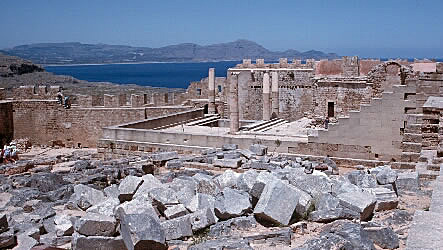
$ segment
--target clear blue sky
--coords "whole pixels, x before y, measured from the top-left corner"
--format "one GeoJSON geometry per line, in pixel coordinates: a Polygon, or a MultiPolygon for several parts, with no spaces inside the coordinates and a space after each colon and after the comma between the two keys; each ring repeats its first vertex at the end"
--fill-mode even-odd
{"type": "Polygon", "coordinates": [[[76,41],[84,43],[100,43],[155,47],[187,42],[204,45],[232,41],[240,38],[254,41],[271,50],[283,50],[291,48],[303,51],[313,49],[329,52],[336,52],[342,55],[357,55],[369,57],[443,57],[443,0],[312,0],[308,1],[284,0],[251,0],[164,0],[160,1],[148,0],[74,0],[0,0],[0,23],[2,27],[0,38],[0,48],[7,48],[23,44],[46,42],[61,42],[76,41]]]}

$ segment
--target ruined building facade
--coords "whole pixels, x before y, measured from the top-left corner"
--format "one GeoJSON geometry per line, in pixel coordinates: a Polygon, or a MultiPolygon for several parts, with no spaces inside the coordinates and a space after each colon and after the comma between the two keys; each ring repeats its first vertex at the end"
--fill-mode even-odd
{"type": "Polygon", "coordinates": [[[0,91],[2,115],[6,117],[13,117],[13,122],[2,121],[0,132],[4,138],[30,137],[33,143],[49,145],[55,141],[67,146],[98,147],[101,154],[122,155],[168,149],[179,149],[185,152],[220,146],[225,143],[235,143],[241,146],[260,142],[282,153],[316,156],[331,156],[342,162],[357,160],[365,164],[383,164],[389,161],[398,167],[409,168],[419,159],[421,148],[437,148],[435,131],[423,111],[423,105],[432,96],[442,96],[443,83],[442,64],[428,61],[407,62],[399,60],[383,62],[378,60],[361,60],[356,57],[345,57],[339,60],[305,61],[293,60],[281,59],[278,63],[268,64],[259,58],[253,63],[248,59],[227,71],[227,77],[216,77],[213,69],[209,70],[208,77],[190,85],[185,93],[142,93],[135,95],[76,96],[71,109],[65,109],[55,101],[56,88],[43,88],[34,89],[26,87],[11,90],[15,99],[7,101],[5,90],[0,91]],[[317,122],[301,133],[296,127],[301,118],[308,118],[317,122]],[[327,117],[330,122],[327,129],[323,125],[327,117]]]}

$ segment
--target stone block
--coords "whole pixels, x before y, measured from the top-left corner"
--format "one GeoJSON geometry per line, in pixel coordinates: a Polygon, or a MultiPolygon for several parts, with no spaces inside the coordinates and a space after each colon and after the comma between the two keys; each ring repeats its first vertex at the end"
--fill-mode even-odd
{"type": "Polygon", "coordinates": [[[241,174],[228,169],[222,174],[216,177],[215,176],[215,180],[218,184],[221,189],[225,188],[226,187],[235,187],[239,178],[241,174]]]}
{"type": "Polygon", "coordinates": [[[315,208],[317,211],[322,210],[326,211],[340,207],[339,206],[339,202],[338,198],[337,198],[332,195],[328,193],[323,193],[316,202],[315,204],[315,208]]]}
{"type": "Polygon", "coordinates": [[[337,197],[339,200],[341,207],[347,208],[360,214],[360,219],[365,220],[369,218],[372,214],[375,208],[376,202],[375,197],[371,194],[367,192],[349,192],[347,193],[343,193],[338,195],[337,197]]]}
{"type": "Polygon", "coordinates": [[[175,151],[171,152],[162,152],[154,154],[151,155],[151,160],[154,162],[160,162],[167,161],[179,158],[178,153],[175,151]]]}
{"type": "Polygon", "coordinates": [[[197,211],[187,216],[189,216],[191,221],[192,226],[192,230],[195,232],[207,227],[216,223],[216,218],[213,209],[209,208],[204,208],[202,209],[197,211]]]}
{"type": "Polygon", "coordinates": [[[165,217],[168,219],[173,219],[178,217],[183,216],[189,213],[188,211],[183,204],[178,204],[176,205],[168,206],[166,210],[164,212],[165,217]]]}
{"type": "Polygon", "coordinates": [[[395,249],[399,248],[399,239],[397,234],[389,227],[365,227],[364,230],[368,235],[371,240],[378,246],[384,249],[395,249]]]}
{"type": "Polygon", "coordinates": [[[203,174],[198,173],[193,176],[193,179],[197,182],[196,188],[196,192],[201,193],[212,195],[214,196],[220,192],[220,189],[217,182],[214,181],[211,176],[203,174]]]}
{"type": "Polygon", "coordinates": [[[292,171],[288,176],[289,183],[294,186],[301,190],[306,192],[311,195],[315,200],[324,193],[331,192],[332,188],[332,182],[327,178],[329,177],[314,175],[309,175],[304,174],[300,175],[300,173],[296,171],[292,171]]]}
{"type": "MultiPolygon", "coordinates": [[[[320,234],[320,235],[329,234],[333,234],[342,238],[348,242],[344,246],[334,249],[376,249],[372,241],[369,237],[367,233],[363,229],[360,224],[356,223],[346,220],[338,220],[324,226],[320,234]]],[[[321,245],[323,248],[327,245],[321,245]]],[[[330,249],[329,247],[325,249],[330,249]]]]}
{"type": "Polygon", "coordinates": [[[96,213],[105,215],[109,216],[113,216],[114,214],[114,210],[119,204],[120,206],[120,200],[117,198],[113,197],[109,197],[104,201],[98,204],[92,206],[86,210],[89,213],[96,213]]]}
{"type": "Polygon", "coordinates": [[[54,217],[55,231],[56,235],[59,236],[69,236],[73,234],[74,232],[74,230],[72,222],[70,217],[65,215],[57,215],[54,217]]]}
{"type": "Polygon", "coordinates": [[[225,151],[236,150],[238,149],[238,145],[236,144],[225,144],[222,146],[222,150],[225,151]]]}
{"type": "Polygon", "coordinates": [[[91,213],[87,213],[87,214],[76,221],[75,226],[75,231],[83,235],[88,236],[112,236],[116,233],[117,220],[113,217],[100,214],[91,213]]]}
{"type": "Polygon", "coordinates": [[[241,157],[243,155],[240,152],[236,151],[227,151],[223,153],[223,159],[237,159],[241,157]]]}
{"type": "Polygon", "coordinates": [[[313,212],[309,214],[309,218],[311,221],[324,223],[328,223],[336,220],[343,219],[348,219],[350,220],[355,219],[359,219],[361,215],[357,212],[346,208],[333,208],[329,210],[323,210],[313,211],[313,212]]]}
{"type": "Polygon", "coordinates": [[[288,245],[289,247],[291,243],[292,229],[288,227],[284,228],[280,228],[276,230],[271,230],[263,232],[257,233],[243,237],[251,243],[257,242],[259,243],[264,241],[269,244],[288,245]]]}
{"type": "Polygon", "coordinates": [[[120,231],[124,242],[128,250],[156,249],[167,249],[166,240],[166,236],[165,231],[158,220],[149,214],[124,214],[121,219],[120,231]]]}
{"type": "Polygon", "coordinates": [[[161,225],[165,232],[166,238],[166,240],[171,240],[180,239],[186,237],[192,236],[193,234],[191,220],[190,216],[183,216],[181,217],[165,221],[161,223],[161,225]]]}
{"type": "Polygon", "coordinates": [[[175,191],[178,198],[179,202],[185,205],[186,206],[188,206],[192,199],[195,195],[196,194],[197,184],[193,178],[189,177],[185,178],[176,178],[171,182],[167,186],[175,191]]]}
{"type": "Polygon", "coordinates": [[[149,191],[155,188],[162,187],[163,185],[160,181],[151,174],[147,174],[142,177],[143,181],[143,182],[134,195],[133,198],[147,197],[149,193],[149,191]]]}
{"type": "Polygon", "coordinates": [[[249,170],[239,175],[237,182],[235,186],[239,189],[245,191],[249,193],[253,186],[259,173],[257,171],[253,170],[249,170]]]}
{"type": "Polygon", "coordinates": [[[194,212],[206,208],[211,208],[213,211],[215,203],[215,199],[213,196],[206,194],[201,193],[197,193],[192,199],[190,203],[186,207],[189,211],[194,212]]]}
{"type": "Polygon", "coordinates": [[[132,199],[133,196],[136,192],[139,187],[142,183],[143,181],[143,177],[131,176],[132,175],[125,177],[121,182],[118,188],[119,190],[119,198],[120,202],[128,201],[132,199]]]}
{"type": "Polygon", "coordinates": [[[134,199],[131,201],[125,202],[122,204],[116,207],[115,212],[115,218],[120,219],[123,214],[148,214],[153,217],[159,220],[157,212],[154,208],[151,203],[151,201],[143,199],[144,198],[137,198],[139,199],[134,199]]]}
{"type": "Polygon", "coordinates": [[[295,189],[279,180],[275,180],[266,184],[266,185],[254,210],[254,214],[256,217],[269,222],[284,225],[288,225],[297,205],[300,196],[295,189]]]}
{"type": "Polygon", "coordinates": [[[98,250],[127,250],[127,249],[121,236],[116,237],[96,236],[85,236],[74,232],[72,240],[72,250],[92,250],[90,249],[98,250]]]}
{"type": "Polygon", "coordinates": [[[184,161],[178,160],[171,160],[166,163],[166,168],[169,169],[177,170],[182,168],[184,167],[183,162],[184,161]]]}
{"type": "Polygon", "coordinates": [[[9,226],[6,214],[0,214],[0,233],[2,233],[8,230],[9,226]]]}
{"type": "Polygon", "coordinates": [[[236,249],[249,250],[253,250],[248,241],[248,240],[240,238],[225,238],[223,239],[219,239],[209,240],[202,243],[196,244],[189,247],[188,250],[192,250],[223,249],[236,249]]]}
{"type": "Polygon", "coordinates": [[[112,184],[112,185],[107,187],[103,190],[105,194],[106,197],[111,198],[109,197],[116,198],[118,199],[119,194],[119,190],[117,185],[116,184],[112,184]]]}
{"type": "Polygon", "coordinates": [[[258,170],[264,170],[273,171],[280,167],[279,166],[275,164],[264,162],[252,160],[250,164],[250,168],[258,170]]]}
{"type": "Polygon", "coordinates": [[[153,204],[159,208],[162,211],[166,210],[167,206],[170,205],[174,205],[179,204],[178,198],[175,191],[173,189],[165,187],[158,187],[160,188],[155,188],[149,191],[149,197],[153,199],[153,204]]]}
{"type": "Polygon", "coordinates": [[[33,238],[27,235],[23,234],[19,234],[17,237],[17,246],[16,246],[12,249],[17,250],[21,250],[34,249],[32,248],[39,244],[39,242],[33,238]]]}
{"type": "Polygon", "coordinates": [[[213,165],[217,167],[227,168],[231,168],[236,169],[240,167],[242,162],[241,159],[216,159],[213,161],[213,165]]]}
{"type": "Polygon", "coordinates": [[[296,208],[296,212],[299,216],[304,217],[308,215],[311,209],[313,209],[313,201],[312,196],[305,192],[299,189],[294,187],[294,188],[299,196],[299,199],[296,208]]]}
{"type": "Polygon", "coordinates": [[[0,234],[0,248],[4,249],[5,248],[11,248],[17,244],[17,239],[15,235],[14,236],[14,231],[11,227],[9,230],[4,232],[0,234]]]}
{"type": "Polygon", "coordinates": [[[254,144],[250,146],[249,150],[258,156],[263,156],[267,154],[268,148],[269,147],[259,144],[254,144]]]}
{"type": "Polygon", "coordinates": [[[87,186],[82,184],[79,184],[74,186],[74,193],[71,197],[71,201],[76,205],[83,210],[85,210],[94,205],[98,204],[102,202],[106,199],[104,193],[101,191],[87,186]]]}
{"type": "Polygon", "coordinates": [[[245,159],[250,159],[254,158],[255,154],[251,151],[247,149],[243,149],[239,150],[239,151],[243,157],[247,158],[245,159]]]}
{"type": "Polygon", "coordinates": [[[260,172],[256,178],[253,184],[251,189],[249,191],[250,196],[251,196],[256,199],[259,199],[266,185],[270,182],[277,180],[277,177],[268,172],[260,172]]]}
{"type": "Polygon", "coordinates": [[[390,210],[397,208],[399,201],[399,200],[395,192],[395,191],[386,188],[381,187],[377,188],[368,188],[364,190],[372,194],[376,197],[377,202],[375,207],[375,211],[379,211],[390,210]]]}
{"type": "Polygon", "coordinates": [[[215,200],[215,205],[214,207],[216,216],[221,219],[227,219],[240,216],[252,209],[252,204],[250,203],[249,196],[246,192],[233,189],[228,187],[223,189],[222,193],[217,196],[215,200]]]}
{"type": "Polygon", "coordinates": [[[397,172],[389,167],[383,167],[376,175],[377,182],[381,185],[390,184],[394,183],[396,181],[397,177],[397,172]]]}
{"type": "Polygon", "coordinates": [[[396,187],[398,192],[410,191],[414,192],[418,190],[419,188],[419,179],[418,172],[399,172],[395,184],[396,187]]]}
{"type": "Polygon", "coordinates": [[[375,177],[374,176],[369,174],[364,170],[356,170],[348,173],[346,176],[351,183],[360,187],[365,188],[372,188],[377,186],[377,182],[375,177]]]}

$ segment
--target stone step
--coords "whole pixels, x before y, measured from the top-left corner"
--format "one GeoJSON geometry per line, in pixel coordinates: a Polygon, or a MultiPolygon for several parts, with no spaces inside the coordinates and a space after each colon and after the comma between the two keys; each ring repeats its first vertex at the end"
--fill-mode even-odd
{"type": "Polygon", "coordinates": [[[418,133],[404,133],[403,138],[403,142],[407,142],[420,143],[422,142],[422,134],[418,133]]]}
{"type": "Polygon", "coordinates": [[[401,161],[404,162],[418,162],[420,157],[420,153],[410,152],[403,152],[401,156],[401,161]]]}
{"type": "Polygon", "coordinates": [[[419,114],[405,114],[407,123],[414,124],[422,124],[423,122],[423,115],[419,114]]]}
{"type": "Polygon", "coordinates": [[[403,152],[407,152],[420,153],[422,149],[422,144],[420,143],[406,142],[402,142],[402,146],[401,147],[403,152]]]}
{"type": "Polygon", "coordinates": [[[440,166],[441,163],[442,165],[443,161],[443,157],[437,157],[433,159],[432,162],[434,164],[436,164],[440,166]]]}
{"type": "Polygon", "coordinates": [[[429,211],[436,212],[442,214],[443,214],[443,182],[439,181],[436,180],[434,183],[434,187],[432,195],[432,197],[429,211]]]}
{"type": "Polygon", "coordinates": [[[443,249],[443,241],[440,239],[443,239],[443,213],[439,213],[435,212],[419,210],[415,212],[412,224],[409,230],[408,235],[406,247],[407,250],[438,249],[443,249]]]}
{"type": "Polygon", "coordinates": [[[414,169],[414,171],[416,167],[416,163],[406,162],[391,162],[390,164],[392,169],[414,169]]]}
{"type": "Polygon", "coordinates": [[[422,124],[407,124],[405,128],[405,133],[409,133],[420,134],[422,133],[422,124]]]}
{"type": "Polygon", "coordinates": [[[440,171],[440,164],[427,164],[427,169],[430,170],[436,171],[440,171]]]}

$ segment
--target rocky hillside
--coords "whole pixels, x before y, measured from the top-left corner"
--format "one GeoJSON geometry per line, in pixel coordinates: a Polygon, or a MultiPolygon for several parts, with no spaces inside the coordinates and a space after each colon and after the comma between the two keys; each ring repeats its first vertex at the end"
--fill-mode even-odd
{"type": "MultiPolygon", "coordinates": [[[[74,94],[80,94],[89,95],[93,93],[96,94],[116,94],[122,92],[130,94],[133,93],[145,93],[151,91],[160,92],[183,91],[183,89],[177,89],[161,88],[145,86],[141,86],[133,84],[127,84],[123,85],[106,82],[90,82],[77,79],[71,76],[59,75],[55,75],[49,72],[46,72],[44,68],[27,60],[12,56],[5,55],[0,53],[0,88],[4,88],[8,89],[15,88],[26,85],[44,85],[46,86],[55,85],[63,87],[65,90],[64,92],[69,95],[74,94]]],[[[6,96],[11,98],[14,96],[6,96]]]]}
{"type": "Polygon", "coordinates": [[[254,42],[246,40],[238,40],[233,42],[216,44],[204,46],[191,43],[186,43],[158,48],[136,47],[117,45],[95,44],[69,43],[46,43],[17,46],[11,49],[0,51],[6,54],[24,58],[40,64],[77,64],[100,63],[114,63],[145,62],[149,61],[154,62],[199,62],[206,61],[241,60],[245,58],[263,58],[266,60],[277,60],[282,57],[302,59],[314,58],[315,59],[329,59],[338,58],[337,54],[318,51],[313,50],[305,52],[300,52],[296,50],[289,50],[281,52],[273,52],[254,42]]]}
{"type": "Polygon", "coordinates": [[[13,76],[36,72],[41,72],[45,70],[41,67],[32,63],[31,61],[21,59],[20,57],[7,56],[0,54],[0,77],[13,77],[13,76]]]}

